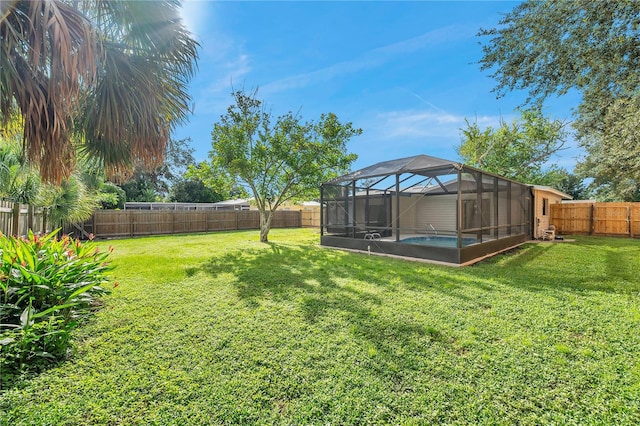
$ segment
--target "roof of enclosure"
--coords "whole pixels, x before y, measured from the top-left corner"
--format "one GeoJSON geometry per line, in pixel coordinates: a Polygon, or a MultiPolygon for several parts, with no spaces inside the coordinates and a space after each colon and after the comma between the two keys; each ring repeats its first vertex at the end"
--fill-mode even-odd
{"type": "Polygon", "coordinates": [[[424,175],[428,175],[430,171],[440,171],[450,168],[460,169],[462,164],[455,162],[425,155],[418,155],[410,157],[387,161],[377,163],[373,165],[350,173],[331,180],[331,183],[337,183],[362,179],[399,174],[406,173],[412,173],[424,175]]]}

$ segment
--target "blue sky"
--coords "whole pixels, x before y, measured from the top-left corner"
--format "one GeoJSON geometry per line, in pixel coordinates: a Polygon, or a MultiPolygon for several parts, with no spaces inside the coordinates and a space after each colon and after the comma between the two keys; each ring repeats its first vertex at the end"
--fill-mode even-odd
{"type": "MultiPolygon", "coordinates": [[[[211,147],[211,132],[213,125],[231,104],[231,88],[259,88],[258,95],[276,115],[291,111],[298,112],[306,120],[317,120],[321,113],[331,112],[363,129],[363,134],[349,142],[348,149],[360,156],[352,168],[358,169],[380,161],[420,154],[425,154],[453,160],[459,159],[454,149],[460,142],[460,128],[465,127],[465,118],[478,121],[481,126],[497,125],[501,117],[510,122],[517,114],[513,111],[526,99],[526,93],[511,93],[499,100],[491,90],[495,85],[488,72],[481,72],[477,62],[481,57],[480,38],[476,36],[478,29],[495,27],[502,13],[510,11],[517,3],[506,2],[221,2],[198,0],[183,2],[183,19],[201,45],[199,69],[189,88],[194,100],[194,114],[188,123],[174,131],[174,138],[191,137],[197,160],[205,160],[211,147]]],[[[548,116],[569,121],[577,99],[571,96],[549,101],[544,110],[548,116]]],[[[580,151],[570,142],[570,148],[555,157],[552,162],[572,170],[580,151]]]]}

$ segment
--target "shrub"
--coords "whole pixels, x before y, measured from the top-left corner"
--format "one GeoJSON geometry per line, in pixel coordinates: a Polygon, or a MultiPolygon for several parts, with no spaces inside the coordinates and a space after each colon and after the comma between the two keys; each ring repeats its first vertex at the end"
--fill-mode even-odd
{"type": "Polygon", "coordinates": [[[11,382],[18,374],[29,371],[40,371],[52,362],[62,359],[66,354],[69,347],[71,330],[77,326],[80,320],[90,314],[98,305],[96,298],[108,292],[100,285],[107,281],[105,273],[113,268],[105,262],[109,253],[99,251],[92,242],[84,243],[66,236],[57,239],[57,230],[41,238],[30,232],[27,238],[8,237],[0,234],[0,378],[3,384],[11,382]]]}

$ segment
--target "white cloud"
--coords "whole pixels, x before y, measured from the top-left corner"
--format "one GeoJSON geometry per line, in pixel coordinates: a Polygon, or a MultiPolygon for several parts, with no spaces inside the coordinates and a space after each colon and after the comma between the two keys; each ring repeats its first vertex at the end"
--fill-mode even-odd
{"type": "Polygon", "coordinates": [[[272,93],[304,87],[309,85],[327,81],[339,76],[357,73],[362,70],[379,67],[391,61],[398,56],[410,54],[425,48],[442,42],[474,36],[468,29],[457,26],[448,26],[439,29],[433,30],[419,36],[370,50],[351,60],[344,61],[313,71],[288,77],[269,83],[261,88],[262,93],[272,93]]]}
{"type": "MultiPolygon", "coordinates": [[[[448,138],[458,138],[460,134],[460,129],[466,127],[465,116],[447,112],[435,107],[430,109],[393,111],[376,114],[374,119],[371,123],[373,127],[372,131],[381,139],[396,140],[403,138],[429,137],[448,138]]],[[[480,116],[473,118],[481,127],[492,126],[497,126],[500,120],[500,116],[480,116]]]]}

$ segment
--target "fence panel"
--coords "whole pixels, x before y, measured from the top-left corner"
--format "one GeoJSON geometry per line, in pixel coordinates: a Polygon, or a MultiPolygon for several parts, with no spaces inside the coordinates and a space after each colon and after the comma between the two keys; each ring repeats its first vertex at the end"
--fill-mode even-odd
{"type": "Polygon", "coordinates": [[[34,208],[28,205],[16,203],[6,200],[0,200],[0,232],[5,235],[11,235],[26,236],[30,228],[35,233],[43,233],[47,231],[46,226],[46,216],[41,208],[34,208]]]}
{"type": "Polygon", "coordinates": [[[0,200],[0,232],[6,235],[11,235],[13,230],[13,216],[14,218],[13,209],[13,202],[6,201],[4,200],[0,200]]]}
{"type": "Polygon", "coordinates": [[[640,237],[640,203],[601,203],[557,204],[551,205],[551,223],[556,226],[557,232],[563,234],[586,234],[606,236],[615,236],[640,237]]]}
{"type": "Polygon", "coordinates": [[[222,231],[233,230],[237,229],[237,217],[236,212],[232,211],[207,211],[207,231],[222,231]]]}
{"type": "Polygon", "coordinates": [[[237,223],[237,228],[235,228],[239,230],[250,229],[259,229],[260,225],[259,212],[257,211],[236,211],[237,223]]]}
{"type": "Polygon", "coordinates": [[[556,226],[557,233],[566,234],[588,234],[592,233],[592,204],[584,204],[552,204],[550,209],[551,217],[550,223],[556,226]]]}
{"type": "Polygon", "coordinates": [[[598,202],[594,207],[594,234],[618,236],[621,235],[629,235],[629,206],[611,205],[604,205],[598,202]]]}
{"type": "MultiPolygon", "coordinates": [[[[90,233],[103,238],[169,234],[252,229],[259,229],[260,225],[259,212],[254,210],[250,211],[181,210],[96,210],[90,220],[68,227],[68,232],[80,238],[86,238],[90,233]]],[[[43,225],[46,221],[46,216],[42,209],[34,209],[26,205],[19,205],[9,201],[0,200],[0,232],[7,235],[15,234],[26,235],[29,229],[43,233],[43,225]]],[[[272,221],[272,228],[302,227],[302,211],[276,211],[272,221]]]]}
{"type": "Polygon", "coordinates": [[[113,237],[119,237],[132,236],[131,221],[130,217],[133,211],[107,210],[99,210],[94,212],[93,217],[93,221],[94,235],[98,236],[113,237]]]}
{"type": "MultiPolygon", "coordinates": [[[[170,210],[99,210],[94,213],[91,223],[94,236],[103,238],[184,233],[252,229],[260,229],[259,211],[170,210]]],[[[301,227],[301,211],[276,211],[272,223],[272,228],[287,227],[301,227]]]]}
{"type": "Polygon", "coordinates": [[[274,228],[301,227],[300,215],[301,217],[300,211],[289,211],[283,210],[281,211],[276,211],[272,220],[271,227],[274,228]]]}
{"type": "Polygon", "coordinates": [[[310,210],[309,209],[301,211],[301,227],[307,227],[320,228],[320,209],[310,210]]]}
{"type": "Polygon", "coordinates": [[[636,238],[640,237],[640,203],[634,203],[630,207],[629,215],[630,213],[630,236],[636,238]]]}

